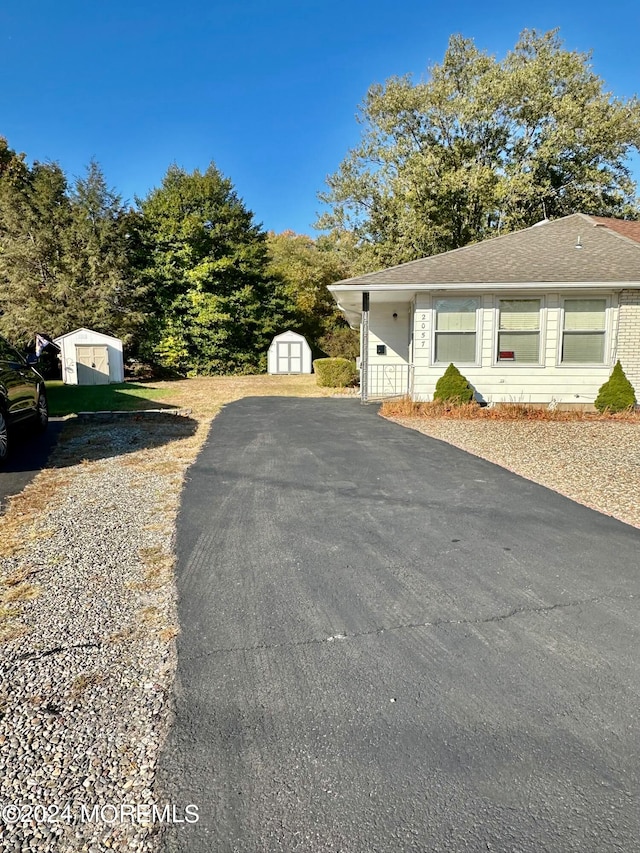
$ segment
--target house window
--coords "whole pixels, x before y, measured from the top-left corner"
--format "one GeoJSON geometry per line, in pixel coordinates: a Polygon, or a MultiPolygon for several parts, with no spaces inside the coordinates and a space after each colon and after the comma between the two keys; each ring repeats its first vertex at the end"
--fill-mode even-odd
{"type": "Polygon", "coordinates": [[[562,346],[562,363],[579,363],[600,364],[604,363],[605,345],[606,311],[606,298],[598,299],[567,299],[564,303],[564,322],[562,346]]]}
{"type": "Polygon", "coordinates": [[[435,305],[436,320],[435,325],[435,363],[476,363],[476,333],[478,300],[467,298],[449,298],[436,300],[435,305]]]}
{"type": "Polygon", "coordinates": [[[525,363],[539,363],[540,354],[540,313],[541,303],[540,299],[519,299],[515,300],[500,300],[499,307],[498,343],[497,361],[502,362],[525,363]]]}

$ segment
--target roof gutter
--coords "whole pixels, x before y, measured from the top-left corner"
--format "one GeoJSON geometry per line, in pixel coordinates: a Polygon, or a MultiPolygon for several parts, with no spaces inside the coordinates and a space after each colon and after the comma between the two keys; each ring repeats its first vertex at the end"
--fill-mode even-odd
{"type": "Polygon", "coordinates": [[[540,290],[553,291],[602,288],[612,291],[618,291],[626,289],[640,289],[640,281],[633,281],[559,282],[500,282],[486,283],[482,282],[468,283],[396,284],[391,283],[374,285],[365,282],[361,284],[341,285],[337,284],[328,286],[328,290],[334,295],[351,293],[356,294],[364,292],[392,292],[400,294],[404,293],[429,292],[448,290],[481,290],[485,291],[520,290],[540,290]]]}

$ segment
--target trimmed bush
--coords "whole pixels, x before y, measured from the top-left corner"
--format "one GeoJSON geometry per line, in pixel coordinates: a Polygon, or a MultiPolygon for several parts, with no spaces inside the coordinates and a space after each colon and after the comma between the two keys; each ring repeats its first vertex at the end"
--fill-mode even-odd
{"type": "Polygon", "coordinates": [[[452,362],[446,370],[442,377],[437,381],[434,396],[434,400],[451,403],[459,405],[469,403],[473,400],[473,390],[469,384],[468,380],[463,376],[452,362]]]}
{"type": "Polygon", "coordinates": [[[601,387],[594,403],[595,408],[600,412],[607,411],[613,413],[623,411],[630,408],[635,405],[636,401],[635,395],[633,387],[627,378],[622,368],[620,361],[618,360],[609,379],[601,387]]]}
{"type": "Polygon", "coordinates": [[[313,366],[317,379],[317,385],[327,387],[346,387],[352,384],[356,378],[358,373],[354,363],[348,359],[336,357],[338,358],[327,358],[317,359],[313,361],[313,366]]]}

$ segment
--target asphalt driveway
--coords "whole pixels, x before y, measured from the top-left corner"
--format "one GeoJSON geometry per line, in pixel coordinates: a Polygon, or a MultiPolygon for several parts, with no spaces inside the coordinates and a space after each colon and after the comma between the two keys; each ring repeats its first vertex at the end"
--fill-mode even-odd
{"type": "Polygon", "coordinates": [[[252,398],[229,405],[214,422],[209,439],[190,474],[178,524],[179,639],[175,721],[160,763],[161,792],[175,806],[198,805],[199,823],[171,825],[163,835],[164,850],[212,853],[275,851],[316,853],[431,853],[435,851],[497,851],[513,853],[640,850],[640,621],[640,531],[592,511],[463,451],[386,421],[353,400],[252,398]]]}

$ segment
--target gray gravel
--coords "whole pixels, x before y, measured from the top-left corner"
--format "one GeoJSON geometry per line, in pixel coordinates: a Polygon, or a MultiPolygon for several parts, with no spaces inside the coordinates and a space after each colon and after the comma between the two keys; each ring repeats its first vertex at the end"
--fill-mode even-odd
{"type": "Polygon", "coordinates": [[[14,823],[15,813],[5,811],[0,827],[1,851],[154,851],[159,823],[115,819],[110,809],[90,818],[94,806],[155,804],[153,788],[157,755],[168,728],[169,696],[175,668],[176,611],[172,572],[174,524],[182,475],[197,448],[192,422],[173,418],[171,424],[124,422],[83,426],[76,437],[62,444],[57,464],[65,467],[65,483],[46,511],[25,524],[23,550],[1,561],[2,595],[12,591],[6,580],[21,571],[33,571],[25,582],[38,597],[7,605],[13,625],[24,626],[25,633],[0,646],[0,803],[22,808],[21,819],[14,823]],[[91,461],[73,465],[87,455],[91,461]]]}
{"type": "Polygon", "coordinates": [[[511,421],[489,421],[417,418],[389,418],[398,423],[444,441],[497,464],[528,479],[552,489],[578,502],[640,528],[640,423],[616,421],[597,422],[511,421]]]}

